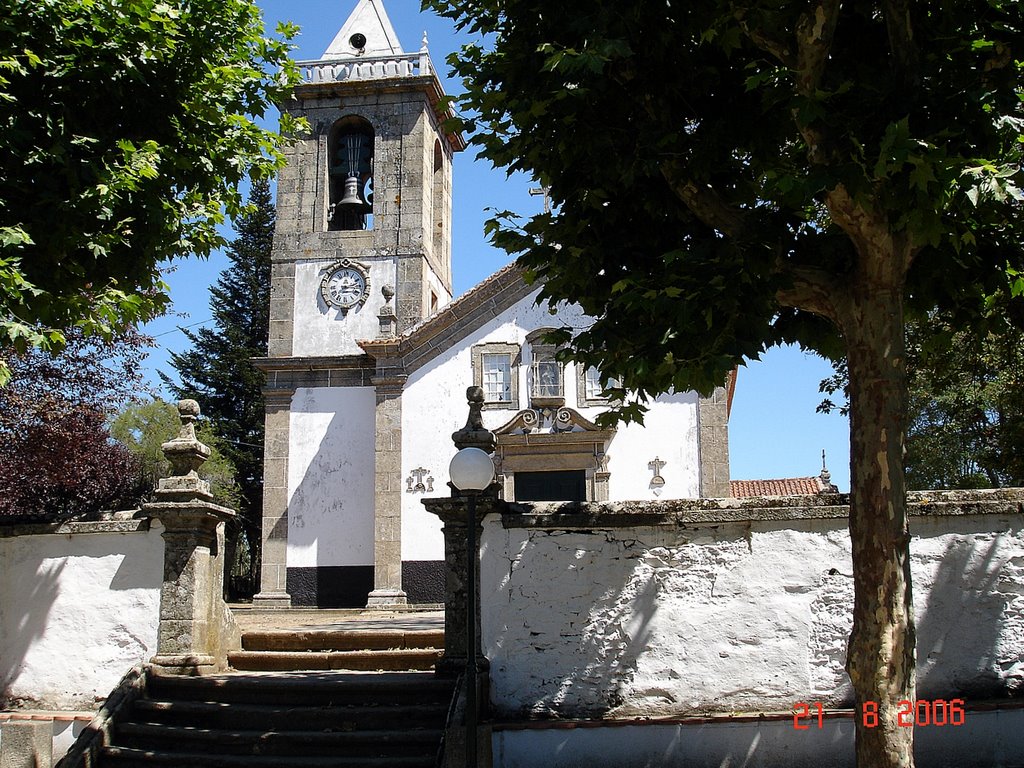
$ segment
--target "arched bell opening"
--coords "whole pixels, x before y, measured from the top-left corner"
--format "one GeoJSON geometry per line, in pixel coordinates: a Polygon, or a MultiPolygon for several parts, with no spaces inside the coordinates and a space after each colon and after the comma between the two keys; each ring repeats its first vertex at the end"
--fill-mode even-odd
{"type": "Polygon", "coordinates": [[[348,116],[338,121],[332,128],[329,140],[329,156],[330,200],[328,214],[328,229],[334,231],[354,231],[372,229],[373,199],[374,131],[369,122],[360,117],[348,116]]]}

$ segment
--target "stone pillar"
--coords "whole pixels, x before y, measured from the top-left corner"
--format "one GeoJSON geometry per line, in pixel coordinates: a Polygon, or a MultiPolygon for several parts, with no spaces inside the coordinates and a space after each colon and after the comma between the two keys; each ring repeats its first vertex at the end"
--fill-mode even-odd
{"type": "Polygon", "coordinates": [[[48,768],[52,765],[53,729],[52,721],[27,720],[6,722],[0,725],[0,768],[48,768]]]}
{"type": "Polygon", "coordinates": [[[367,608],[407,604],[407,597],[402,588],[401,528],[402,484],[402,418],[401,397],[406,377],[402,375],[377,376],[372,380],[376,388],[375,434],[374,555],[374,590],[369,594],[367,608]]]}
{"type": "Polygon", "coordinates": [[[731,496],[730,485],[728,439],[728,399],[727,390],[723,387],[717,387],[709,398],[701,397],[698,402],[700,485],[700,497],[705,498],[724,498],[731,496]]]}
{"type": "MultiPolygon", "coordinates": [[[[466,633],[467,617],[466,562],[468,501],[465,497],[426,499],[422,501],[428,511],[442,519],[445,551],[445,641],[444,654],[435,666],[438,676],[456,677],[465,671],[467,660],[466,633]]],[[[484,492],[477,499],[477,541],[479,546],[483,520],[487,515],[503,511],[507,504],[495,497],[497,486],[493,485],[489,490],[495,493],[484,492]]],[[[478,633],[477,640],[479,645],[480,615],[479,592],[474,601],[477,617],[476,625],[478,633]]],[[[481,668],[486,669],[487,659],[481,653],[479,657],[481,668]]],[[[477,589],[480,584],[478,558],[477,589]]]]}
{"type": "Polygon", "coordinates": [[[162,446],[172,468],[172,476],[160,480],[154,502],[143,505],[141,516],[159,519],[165,529],[164,577],[161,593],[157,652],[151,662],[160,671],[173,674],[198,674],[215,671],[224,666],[230,640],[224,637],[230,630],[230,615],[222,598],[224,561],[223,550],[224,523],[236,513],[213,503],[208,482],[199,478],[197,471],[211,451],[196,438],[194,425],[199,416],[199,405],[193,400],[183,400],[178,405],[183,427],[178,437],[162,446]]]}
{"type": "Polygon", "coordinates": [[[293,391],[265,391],[265,432],[261,570],[260,591],[252,598],[255,606],[274,608],[286,608],[291,606],[291,598],[287,591],[288,501],[287,495],[288,457],[290,438],[290,409],[293,391]]]}

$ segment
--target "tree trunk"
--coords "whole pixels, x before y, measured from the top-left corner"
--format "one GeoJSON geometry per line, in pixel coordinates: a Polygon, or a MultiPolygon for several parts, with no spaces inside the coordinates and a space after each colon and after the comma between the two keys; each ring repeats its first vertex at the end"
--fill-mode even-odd
{"type": "Polygon", "coordinates": [[[900,701],[915,701],[915,640],[903,458],[907,404],[902,296],[902,286],[879,288],[877,284],[854,286],[847,316],[840,323],[847,343],[851,412],[851,496],[850,519],[855,593],[852,630],[846,666],[856,695],[856,755],[858,768],[909,768],[913,766],[913,715],[902,717],[909,726],[899,724],[900,701]]]}

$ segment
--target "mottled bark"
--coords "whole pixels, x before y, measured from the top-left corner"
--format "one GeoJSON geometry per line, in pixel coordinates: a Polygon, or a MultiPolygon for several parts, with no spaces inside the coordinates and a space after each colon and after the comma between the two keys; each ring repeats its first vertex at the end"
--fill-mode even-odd
{"type": "Polygon", "coordinates": [[[901,727],[896,719],[899,701],[915,699],[915,639],[903,462],[907,398],[902,307],[902,285],[884,285],[864,280],[853,286],[840,323],[846,340],[850,379],[851,425],[851,502],[850,523],[855,591],[853,621],[847,664],[857,700],[856,751],[858,768],[909,768],[913,766],[913,727],[901,727]],[[870,715],[877,710],[877,721],[870,715]]]}

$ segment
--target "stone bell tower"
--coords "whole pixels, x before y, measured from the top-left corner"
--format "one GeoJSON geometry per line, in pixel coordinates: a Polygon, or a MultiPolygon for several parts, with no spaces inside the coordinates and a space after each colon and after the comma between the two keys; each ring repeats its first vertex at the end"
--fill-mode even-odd
{"type": "Polygon", "coordinates": [[[287,151],[287,164],[278,178],[277,219],[272,258],[271,310],[268,357],[255,362],[267,375],[263,563],[259,601],[268,605],[289,604],[288,584],[317,582],[308,591],[322,591],[322,579],[343,579],[354,583],[373,571],[375,539],[373,490],[375,433],[386,428],[388,402],[400,396],[405,377],[382,375],[356,342],[401,334],[452,300],[451,235],[453,154],[466,146],[461,135],[444,130],[443,89],[429,57],[425,37],[419,52],[405,53],[380,0],[360,0],[320,60],[299,62],[303,79],[281,111],[306,120],[309,127],[287,151]],[[334,463],[359,464],[368,454],[370,463],[357,469],[352,479],[339,478],[334,463]],[[329,437],[314,446],[311,435],[322,429],[342,442],[328,452],[329,437]],[[333,545],[325,535],[310,533],[316,527],[344,532],[333,545]],[[372,415],[376,399],[377,423],[366,428],[358,422],[367,411],[372,415]],[[371,484],[361,493],[355,488],[368,476],[371,484]],[[351,450],[349,459],[336,458],[351,450]]]}
{"type": "Polygon", "coordinates": [[[281,109],[308,121],[310,129],[288,151],[288,164],[279,177],[269,357],[313,357],[362,353],[355,341],[378,336],[381,316],[395,315],[399,334],[451,300],[451,173],[453,153],[465,147],[460,135],[448,133],[440,126],[445,117],[437,107],[443,92],[423,42],[420,52],[405,54],[380,0],[361,0],[319,61],[300,62],[304,81],[281,109]]]}

